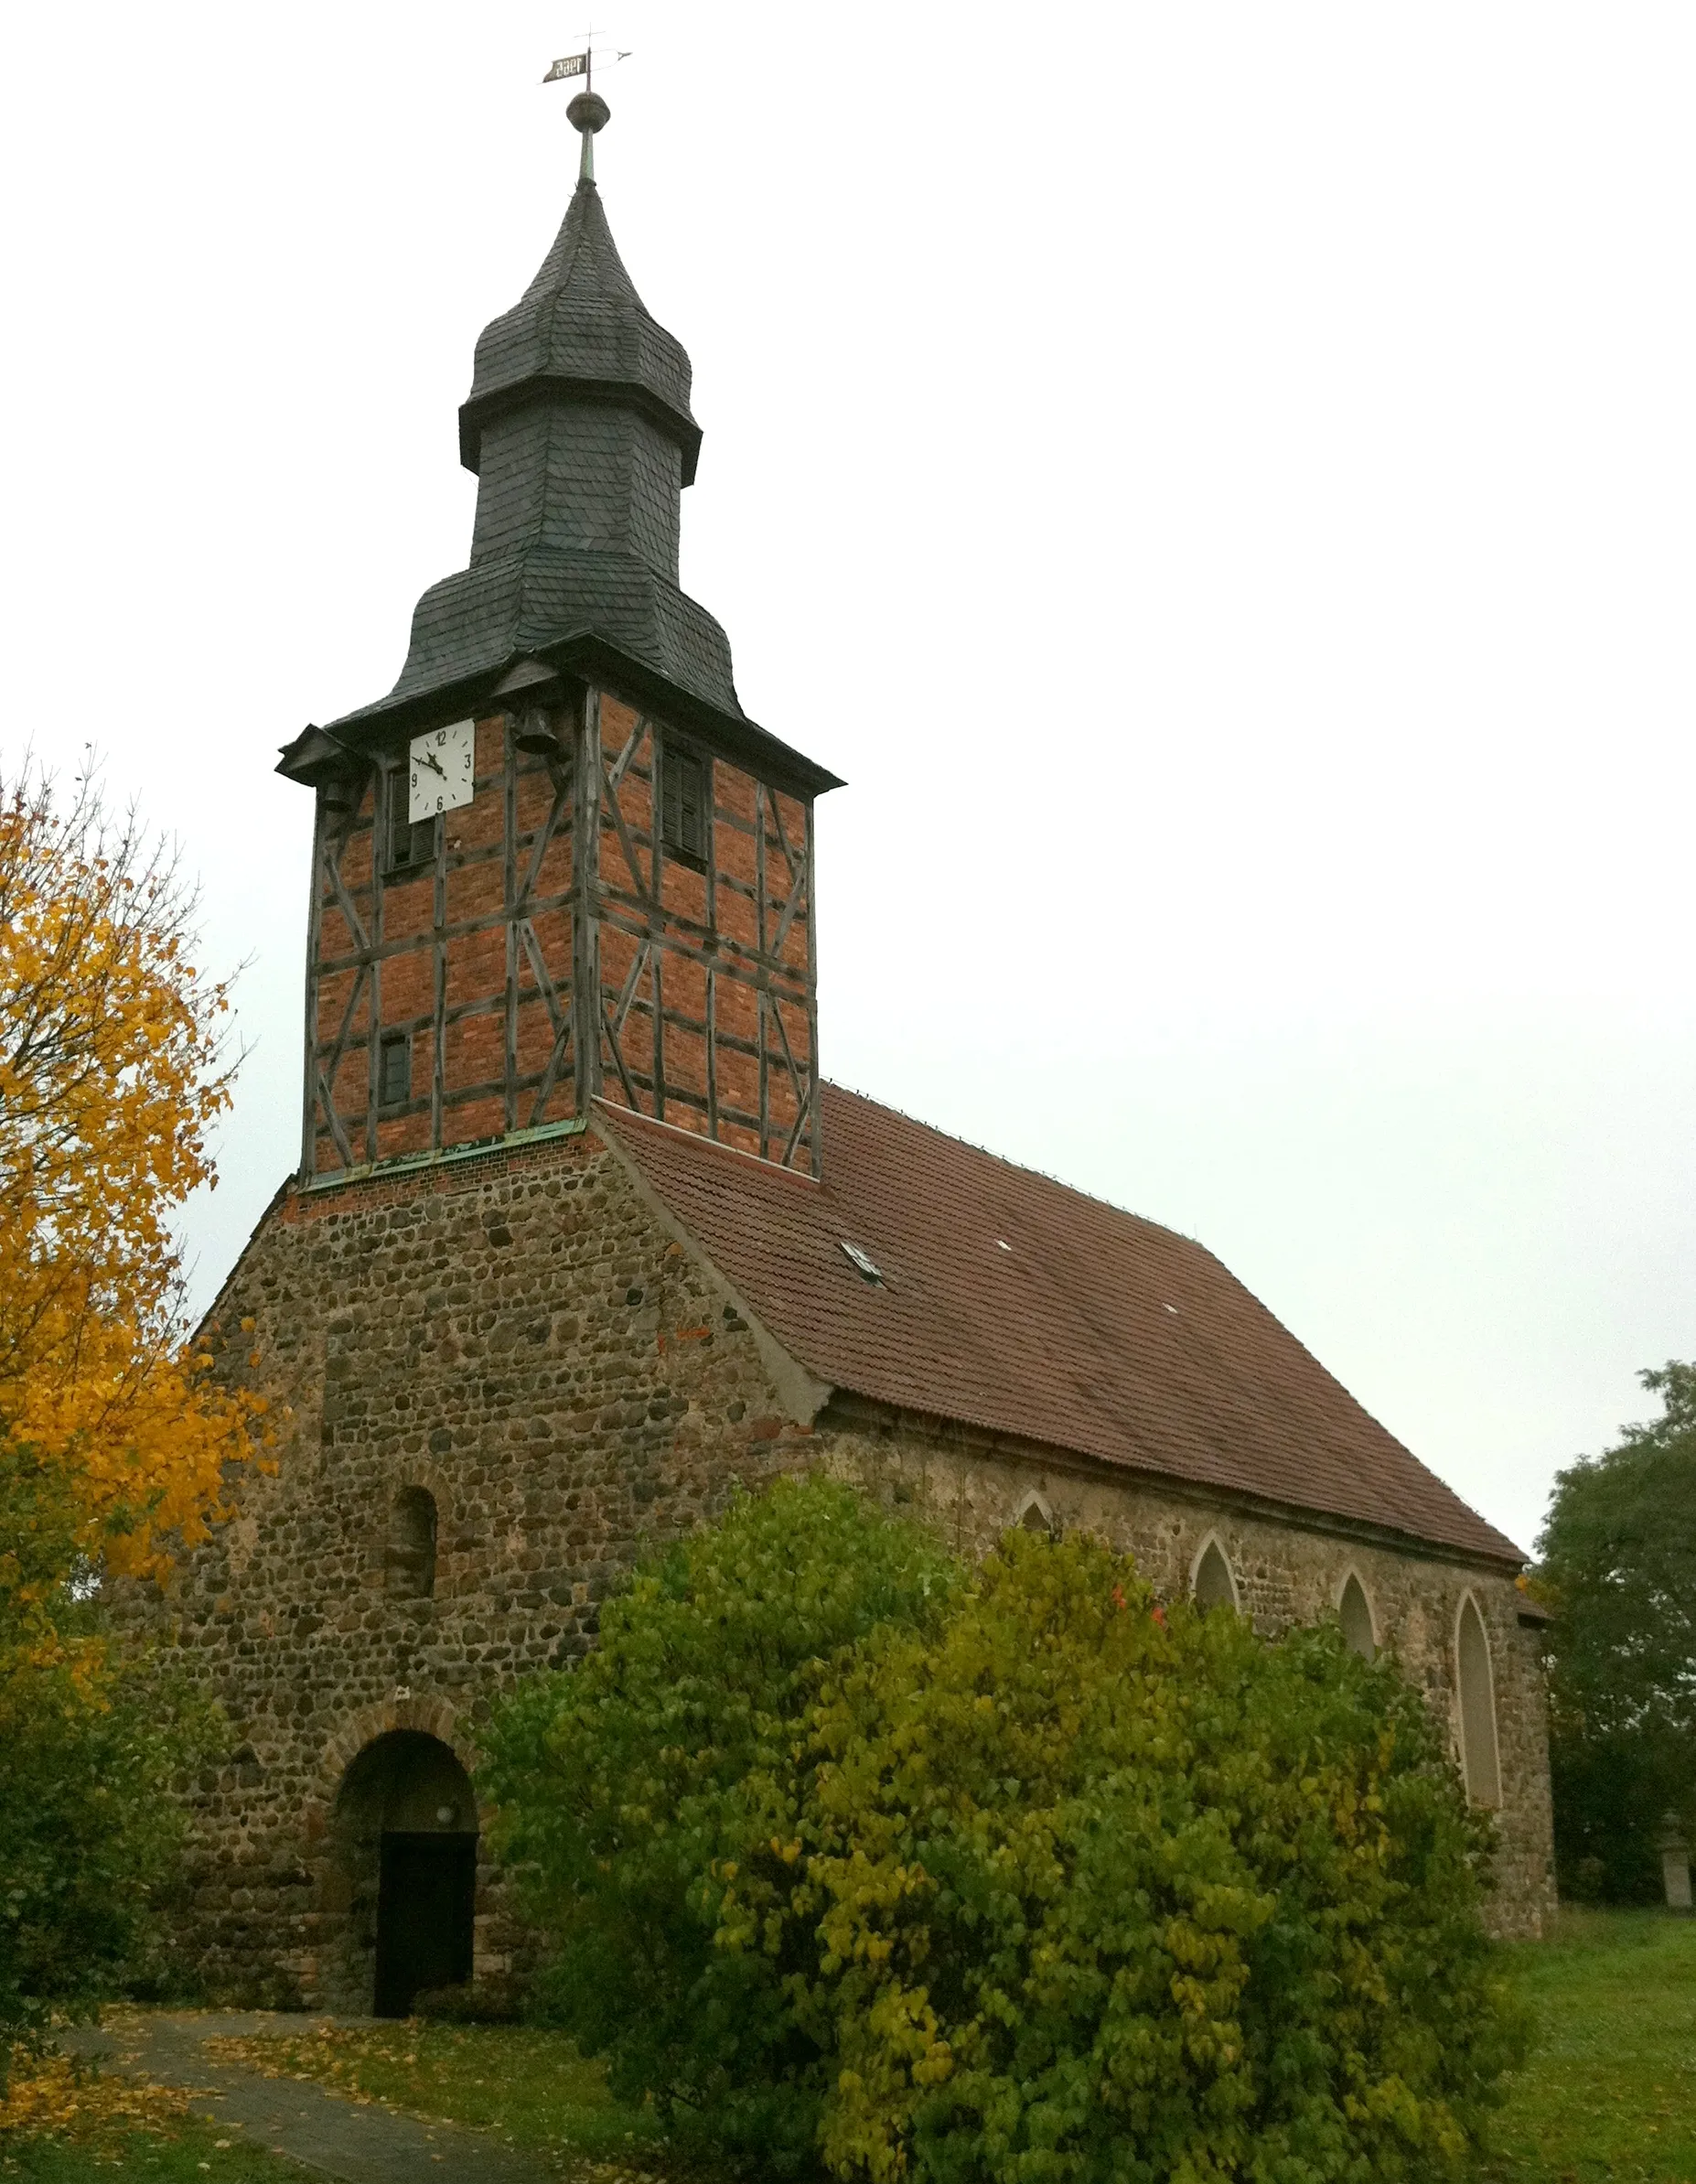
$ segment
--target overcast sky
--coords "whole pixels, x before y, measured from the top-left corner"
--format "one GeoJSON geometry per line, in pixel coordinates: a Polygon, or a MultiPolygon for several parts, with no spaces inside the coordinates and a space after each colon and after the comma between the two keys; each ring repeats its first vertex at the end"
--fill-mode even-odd
{"type": "MultiPolygon", "coordinates": [[[[607,22],[635,56],[598,80],[614,110],[596,157],[614,233],[647,305],[690,349],[705,447],[684,507],[683,583],[729,629],[745,708],[849,780],[820,811],[821,1038],[831,1075],[1202,1239],[1428,1464],[1529,1547],[1555,1469],[1649,1408],[1635,1371],[1696,1350],[1696,1044],[1691,878],[1696,11],[1667,5],[911,6],[874,21],[830,9],[636,0],[607,22]]],[[[283,740],[392,686],[417,594],[467,560],[475,486],[455,441],[478,331],[526,285],[564,210],[577,145],[543,70],[584,26],[556,6],[302,0],[284,10],[159,3],[17,9],[4,32],[5,766],[27,745],[71,772],[87,738],[203,878],[209,960],[239,961],[247,1063],[214,1197],[188,1224],[205,1295],[297,1156],[300,1008],[311,800],[270,772],[283,740]]]]}

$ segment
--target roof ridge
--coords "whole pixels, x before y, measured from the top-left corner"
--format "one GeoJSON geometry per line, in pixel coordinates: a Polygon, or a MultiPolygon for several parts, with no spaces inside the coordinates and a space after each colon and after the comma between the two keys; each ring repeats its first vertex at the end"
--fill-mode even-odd
{"type": "Polygon", "coordinates": [[[1031,1177],[1083,1201],[1173,1239],[1220,1264],[1224,1263],[1198,1238],[1088,1189],[1054,1172],[1012,1157],[977,1141],[945,1129],[890,1103],[831,1078],[821,1079],[822,1088],[843,1095],[894,1116],[914,1127],[975,1153],[1016,1175],[1031,1177]]]}

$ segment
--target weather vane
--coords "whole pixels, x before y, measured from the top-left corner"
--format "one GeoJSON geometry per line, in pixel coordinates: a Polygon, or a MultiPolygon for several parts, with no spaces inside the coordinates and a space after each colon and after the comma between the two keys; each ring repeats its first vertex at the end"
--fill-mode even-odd
{"type": "MultiPolygon", "coordinates": [[[[585,91],[593,91],[594,39],[593,28],[583,33],[584,50],[554,59],[542,80],[544,83],[579,77],[584,77],[585,91]]],[[[610,59],[603,58],[603,67],[612,66],[630,55],[628,51],[614,50],[610,59]]]]}

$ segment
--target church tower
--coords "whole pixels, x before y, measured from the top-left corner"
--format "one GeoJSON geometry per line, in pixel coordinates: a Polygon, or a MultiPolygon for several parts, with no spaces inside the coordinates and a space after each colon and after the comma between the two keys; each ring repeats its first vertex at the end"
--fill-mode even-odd
{"type": "Polygon", "coordinates": [[[820,1172],[812,804],[838,778],[746,717],[736,696],[725,632],[677,583],[681,490],[693,480],[700,446],[686,352],[645,309],[616,248],[594,175],[594,139],[610,116],[605,101],[586,91],[568,109],[582,139],[580,178],[556,239],[524,296],[483,331],[458,425],[460,459],[479,479],[469,563],[418,601],[405,665],[389,696],[323,726],[310,726],[284,749],[278,771],[315,791],[317,804],[307,968],[302,1177],[308,1184],[402,1159],[569,1131],[597,1096],[805,1172],[820,1172]]]}

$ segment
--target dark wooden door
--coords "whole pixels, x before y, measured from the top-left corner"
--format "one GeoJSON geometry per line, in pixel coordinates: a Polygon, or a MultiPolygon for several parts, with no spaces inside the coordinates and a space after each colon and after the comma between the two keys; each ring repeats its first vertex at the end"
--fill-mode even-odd
{"type": "Polygon", "coordinates": [[[407,2017],[418,1993],[469,1980],[472,1971],[477,1835],[393,1832],[381,1836],[374,2009],[379,2017],[407,2017]]]}

